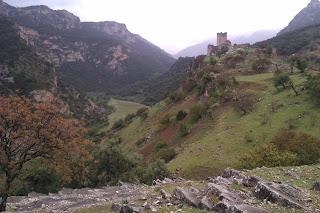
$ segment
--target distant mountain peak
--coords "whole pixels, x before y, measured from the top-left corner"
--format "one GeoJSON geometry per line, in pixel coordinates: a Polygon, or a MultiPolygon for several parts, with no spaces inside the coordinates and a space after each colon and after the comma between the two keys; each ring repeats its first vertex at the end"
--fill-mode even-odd
{"type": "Polygon", "coordinates": [[[294,18],[289,24],[288,26],[281,31],[280,31],[278,35],[279,35],[297,30],[310,26],[312,26],[320,24],[320,1],[318,0],[311,0],[309,4],[297,14],[294,18]]]}

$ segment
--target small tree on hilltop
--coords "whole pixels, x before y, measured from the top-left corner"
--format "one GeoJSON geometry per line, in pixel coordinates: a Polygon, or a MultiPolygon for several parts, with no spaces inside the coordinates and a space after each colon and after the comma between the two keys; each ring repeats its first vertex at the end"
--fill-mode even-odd
{"type": "Polygon", "coordinates": [[[36,158],[40,158],[59,161],[60,167],[63,168],[63,162],[69,163],[74,158],[71,156],[79,156],[79,159],[83,159],[87,154],[83,146],[90,143],[84,139],[84,130],[81,126],[80,122],[73,119],[64,118],[55,107],[46,103],[34,103],[23,97],[13,96],[11,97],[0,97],[0,172],[2,172],[4,177],[0,200],[0,211],[5,211],[7,201],[13,181],[18,177],[25,164],[36,158]]]}
{"type": "Polygon", "coordinates": [[[305,86],[311,99],[317,103],[320,103],[320,76],[308,76],[307,80],[305,84],[305,86]]]}
{"type": "Polygon", "coordinates": [[[298,59],[297,62],[297,68],[301,71],[299,72],[304,73],[308,66],[308,62],[307,61],[302,59],[298,59]]]}
{"type": "Polygon", "coordinates": [[[242,93],[237,95],[236,100],[237,100],[236,105],[239,111],[244,115],[245,115],[253,110],[255,102],[255,96],[253,94],[247,93],[242,93]]]}
{"type": "Polygon", "coordinates": [[[283,88],[281,89],[286,89],[287,87],[291,88],[295,93],[297,97],[299,94],[293,82],[288,74],[281,74],[277,76],[274,79],[274,85],[278,90],[280,85],[283,88]]]}

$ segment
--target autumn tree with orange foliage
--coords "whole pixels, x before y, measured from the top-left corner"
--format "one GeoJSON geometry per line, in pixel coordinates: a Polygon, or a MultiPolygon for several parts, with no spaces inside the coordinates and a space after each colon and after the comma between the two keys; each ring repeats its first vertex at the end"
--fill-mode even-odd
{"type": "Polygon", "coordinates": [[[14,96],[8,97],[0,97],[0,173],[2,173],[4,178],[0,196],[0,211],[5,211],[7,201],[13,181],[18,177],[25,164],[37,158],[45,159],[55,164],[62,170],[66,179],[76,175],[80,180],[83,175],[85,166],[84,165],[85,159],[89,159],[89,155],[85,147],[91,144],[84,137],[85,130],[79,121],[62,115],[57,108],[53,104],[45,103],[36,103],[24,97],[14,96]]]}

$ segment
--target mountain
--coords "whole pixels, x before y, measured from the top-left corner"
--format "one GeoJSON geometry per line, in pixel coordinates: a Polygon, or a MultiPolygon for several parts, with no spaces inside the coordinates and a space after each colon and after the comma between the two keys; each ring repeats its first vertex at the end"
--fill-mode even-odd
{"type": "Polygon", "coordinates": [[[150,79],[145,81],[139,82],[129,88],[124,88],[123,92],[119,92],[120,95],[124,97],[129,96],[134,96],[139,98],[142,103],[149,105],[154,104],[158,102],[166,95],[171,92],[175,91],[181,84],[183,80],[186,76],[191,65],[194,60],[194,57],[180,57],[171,67],[168,72],[156,77],[150,79]]]}
{"type": "MultiPolygon", "coordinates": [[[[305,54],[315,51],[319,50],[320,44],[320,24],[306,27],[294,31],[281,34],[271,39],[257,43],[256,46],[263,46],[270,45],[277,48],[277,53],[281,55],[286,55],[286,56],[298,53],[303,53],[305,57],[307,55],[305,54]]],[[[315,58],[320,58],[317,54],[312,57],[315,58]]]]}
{"type": "Polygon", "coordinates": [[[0,0],[0,15],[15,23],[19,35],[27,44],[31,48],[44,60],[54,66],[65,84],[70,85],[82,92],[98,92],[110,94],[115,94],[121,87],[165,73],[175,61],[170,55],[141,37],[128,31],[125,25],[114,22],[81,22],[79,18],[65,10],[53,10],[45,6],[34,6],[22,8],[14,8],[0,0]]]}
{"type": "MultiPolygon", "coordinates": [[[[273,37],[277,35],[278,30],[263,30],[255,32],[245,35],[236,35],[229,37],[233,44],[234,43],[239,43],[237,44],[246,43],[251,43],[251,44],[256,42],[265,40],[273,37]]],[[[215,39],[211,39],[213,40],[207,40],[198,44],[188,47],[175,54],[175,58],[184,57],[192,57],[200,55],[207,54],[207,48],[208,44],[212,44],[215,39]]]]}
{"type": "Polygon", "coordinates": [[[299,12],[289,24],[287,27],[280,31],[278,35],[282,35],[286,33],[301,29],[306,27],[320,24],[320,4],[319,0],[311,0],[311,1],[306,8],[299,12]]]}

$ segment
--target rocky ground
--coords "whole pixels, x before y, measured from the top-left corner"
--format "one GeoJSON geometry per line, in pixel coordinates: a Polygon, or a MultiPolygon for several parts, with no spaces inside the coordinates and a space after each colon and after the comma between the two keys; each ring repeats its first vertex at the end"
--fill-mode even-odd
{"type": "Polygon", "coordinates": [[[320,212],[320,182],[314,181],[314,177],[320,178],[320,166],[316,167],[304,167],[300,170],[296,169],[265,170],[255,172],[260,176],[248,175],[252,172],[242,172],[227,168],[221,176],[210,178],[204,181],[189,181],[181,178],[173,179],[166,179],[163,181],[155,181],[153,186],[140,185],[136,185],[119,182],[118,186],[95,189],[63,189],[59,193],[46,195],[32,193],[25,197],[10,197],[8,207],[11,212],[76,212],[80,213],[89,212],[118,212],[122,213],[141,212],[205,212],[209,211],[220,212],[245,212],[249,213],[282,212],[320,212]],[[298,187],[290,179],[286,183],[278,180],[285,176],[302,181],[306,186],[313,181],[312,187],[298,187]],[[304,180],[305,170],[310,172],[308,180],[304,180]],[[274,175],[275,181],[270,181],[270,177],[264,176],[265,174],[274,175]],[[264,181],[260,177],[265,177],[264,181]]]}

